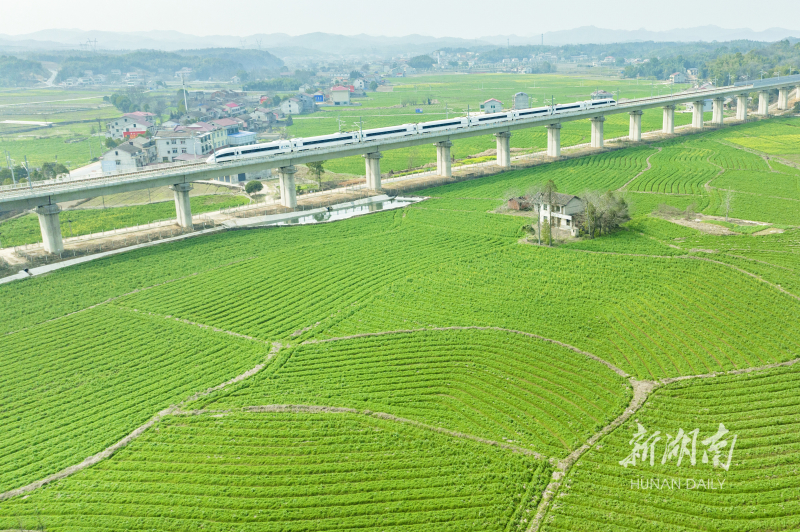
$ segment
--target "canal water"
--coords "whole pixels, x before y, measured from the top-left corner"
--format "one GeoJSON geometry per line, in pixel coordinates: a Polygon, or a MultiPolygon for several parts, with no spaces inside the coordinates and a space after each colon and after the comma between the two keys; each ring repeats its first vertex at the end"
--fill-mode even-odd
{"type": "Polygon", "coordinates": [[[407,206],[425,199],[420,197],[397,197],[358,205],[343,207],[332,206],[327,210],[323,212],[316,212],[289,218],[269,223],[259,224],[261,226],[276,226],[299,225],[330,222],[346,219],[361,215],[400,208],[407,206]]]}

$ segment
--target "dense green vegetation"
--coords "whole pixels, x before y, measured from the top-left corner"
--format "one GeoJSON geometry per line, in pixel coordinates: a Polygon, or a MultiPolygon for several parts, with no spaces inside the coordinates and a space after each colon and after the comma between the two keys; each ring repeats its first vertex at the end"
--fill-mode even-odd
{"type": "MultiPolygon", "coordinates": [[[[59,217],[64,237],[77,236],[145,224],[157,221],[175,218],[175,203],[168,200],[150,204],[107,208],[78,209],[60,212],[59,217]]],[[[0,222],[3,247],[10,247],[33,243],[41,242],[41,235],[37,214],[28,214],[24,216],[0,222]]],[[[221,195],[196,196],[190,198],[192,213],[198,214],[246,204],[250,201],[244,196],[229,194],[221,195]]]]}
{"type": "MultiPolygon", "coordinates": [[[[404,208],[328,224],[223,232],[123,254],[0,286],[0,361],[11,384],[2,395],[4,429],[0,481],[8,490],[96,454],[165,408],[264,362],[269,345],[277,347],[263,370],[180,407],[110,459],[32,493],[0,502],[0,528],[83,530],[90,528],[176,530],[441,529],[520,530],[527,528],[552,470],[528,452],[562,459],[622,412],[632,397],[629,384],[596,356],[635,378],[652,380],[755,367],[794,360],[800,355],[800,223],[797,168],[782,148],[800,137],[796,117],[755,122],[431,188],[420,192],[431,199],[404,208]],[[616,234],[542,248],[526,241],[531,218],[497,211],[511,195],[553,179],[560,192],[622,190],[634,217],[616,234]],[[758,221],[784,231],[776,234],[709,234],[674,222],[693,223],[693,212],[721,215],[729,191],[731,228],[758,221]],[[758,142],[774,150],[767,159],[758,142]]],[[[794,369],[666,384],[635,415],[580,459],[544,524],[551,529],[779,530],[796,528],[794,369]],[[739,437],[730,470],[662,469],[664,477],[729,478],[731,492],[630,492],[634,469],[620,467],[638,419],[650,431],[699,430],[705,439],[721,422],[739,437]]]]}
{"type": "Polygon", "coordinates": [[[0,392],[3,409],[0,413],[0,492],[19,487],[77,463],[121,439],[161,410],[186,399],[195,392],[213,386],[248,370],[267,359],[268,345],[206,331],[195,326],[117,309],[104,308],[82,312],[68,318],[52,321],[0,338],[6,386],[0,392]]]}
{"type": "Polygon", "coordinates": [[[11,56],[0,55],[0,86],[7,87],[22,87],[34,85],[39,82],[42,78],[47,79],[50,74],[39,62],[21,59],[11,56]]]}
{"type": "Polygon", "coordinates": [[[150,432],[112,459],[26,498],[0,504],[0,526],[35,528],[40,521],[50,530],[102,528],[194,531],[263,530],[300,531],[315,530],[510,531],[525,530],[525,519],[534,508],[549,476],[549,466],[528,456],[379,419],[349,414],[260,414],[174,418],[159,425],[159,430],[150,432]]]}
{"type": "Polygon", "coordinates": [[[266,404],[300,404],[355,408],[388,413],[428,424],[498,441],[505,441],[551,456],[564,456],[609,422],[631,400],[622,378],[589,358],[562,347],[514,333],[476,330],[461,330],[392,335],[296,346],[281,355],[274,370],[264,373],[220,398],[211,398],[201,405],[213,409],[266,404]]]}
{"type": "Polygon", "coordinates": [[[630,420],[604,439],[602,444],[585,455],[573,468],[568,486],[559,493],[558,503],[545,521],[544,530],[584,530],[611,531],[625,530],[658,531],[712,530],[719,531],[796,530],[800,527],[800,502],[797,479],[800,413],[796,391],[800,378],[797,365],[765,372],[679,382],[657,391],[637,414],[637,420],[630,420]],[[649,438],[656,430],[661,432],[653,466],[647,461],[624,467],[620,464],[632,451],[631,438],[638,430],[637,422],[645,428],[649,438]],[[688,433],[697,428],[695,464],[690,463],[691,455],[684,455],[681,466],[677,466],[677,456],[662,462],[668,434],[675,438],[679,428],[688,433]],[[718,432],[720,423],[730,432],[721,439],[728,444],[720,452],[720,463],[725,464],[730,453],[731,461],[728,469],[714,466],[710,444],[702,441],[718,432]],[[680,489],[638,487],[651,480],[680,482],[680,489]],[[696,482],[704,480],[704,488],[696,482]]]}
{"type": "Polygon", "coordinates": [[[154,50],[137,50],[127,53],[110,55],[94,53],[72,55],[62,60],[56,81],[62,81],[69,77],[82,77],[88,69],[95,74],[111,75],[111,70],[119,70],[123,73],[141,70],[148,72],[162,72],[173,73],[187,67],[192,69],[192,78],[200,80],[218,79],[227,80],[241,70],[259,70],[276,71],[284,64],[281,60],[266,51],[227,48],[229,49],[210,49],[179,52],[169,52],[154,50]]]}
{"type": "Polygon", "coordinates": [[[653,77],[660,80],[666,80],[674,72],[685,72],[687,68],[697,68],[699,79],[716,79],[719,84],[731,84],[737,80],[759,79],[765,71],[767,76],[797,74],[800,70],[800,42],[796,42],[792,45],[787,39],[774,43],[758,43],[750,41],[725,43],[694,43],[667,47],[657,54],[652,52],[644,56],[650,60],[646,63],[632,64],[625,67],[624,74],[628,78],[643,77],[653,77]]]}

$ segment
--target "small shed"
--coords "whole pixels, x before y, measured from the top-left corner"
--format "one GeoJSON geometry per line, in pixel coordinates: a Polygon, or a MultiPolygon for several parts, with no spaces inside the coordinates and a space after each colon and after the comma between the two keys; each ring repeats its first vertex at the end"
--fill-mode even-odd
{"type": "Polygon", "coordinates": [[[591,99],[593,100],[597,100],[613,98],[614,97],[613,93],[600,89],[597,90],[591,93],[591,99]]]}
{"type": "Polygon", "coordinates": [[[480,105],[480,109],[485,113],[488,114],[492,113],[501,112],[503,108],[503,104],[498,100],[493,98],[487,100],[480,105]]]}
{"type": "Polygon", "coordinates": [[[519,211],[524,210],[530,210],[531,205],[528,199],[524,197],[520,196],[521,197],[515,197],[508,200],[508,206],[510,209],[519,211]]]}
{"type": "Polygon", "coordinates": [[[513,100],[513,109],[517,110],[522,109],[527,109],[531,107],[529,103],[530,99],[528,94],[523,92],[519,92],[514,95],[513,100]]]}

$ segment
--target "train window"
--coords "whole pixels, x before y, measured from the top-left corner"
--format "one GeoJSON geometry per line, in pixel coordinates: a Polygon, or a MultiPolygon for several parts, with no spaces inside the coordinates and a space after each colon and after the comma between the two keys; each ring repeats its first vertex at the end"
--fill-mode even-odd
{"type": "Polygon", "coordinates": [[[390,134],[397,133],[403,133],[407,132],[407,129],[396,129],[394,130],[384,131],[378,132],[368,133],[364,136],[367,137],[371,137],[390,134]]]}
{"type": "Polygon", "coordinates": [[[495,116],[489,116],[477,119],[479,120],[477,121],[486,121],[500,119],[507,118],[507,115],[503,114],[505,115],[495,116]]]}
{"type": "Polygon", "coordinates": [[[454,121],[452,122],[442,123],[438,124],[428,125],[423,125],[422,128],[423,130],[428,129],[435,128],[444,127],[452,125],[460,125],[462,121],[454,121]]]}
{"type": "Polygon", "coordinates": [[[315,145],[333,142],[347,140],[352,140],[352,137],[336,137],[332,138],[322,139],[311,141],[304,141],[301,143],[305,146],[310,145],[315,145]]]}
{"type": "Polygon", "coordinates": [[[231,153],[226,153],[224,154],[218,155],[217,154],[216,159],[219,159],[232,156],[233,155],[235,154],[231,153]]]}

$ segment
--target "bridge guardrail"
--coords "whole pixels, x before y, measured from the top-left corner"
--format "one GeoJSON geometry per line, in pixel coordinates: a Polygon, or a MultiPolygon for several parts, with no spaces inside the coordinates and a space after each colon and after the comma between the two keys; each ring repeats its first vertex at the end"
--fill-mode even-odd
{"type": "MultiPolygon", "coordinates": [[[[211,168],[203,160],[180,163],[164,163],[144,168],[135,172],[113,173],[105,173],[96,177],[57,178],[52,180],[33,182],[32,190],[29,184],[6,185],[0,186],[0,199],[18,199],[73,189],[76,184],[95,185],[102,185],[145,180],[150,177],[168,177],[173,174],[177,176],[211,168]]],[[[616,107],[598,109],[598,113],[607,114],[641,106],[672,102],[676,100],[689,101],[693,98],[702,98],[715,95],[723,95],[748,89],[755,90],[754,81],[743,84],[700,90],[689,93],[680,93],[636,99],[618,103],[616,107]]],[[[301,155],[294,152],[289,154],[280,154],[240,160],[229,161],[213,164],[213,170],[220,171],[220,175],[225,175],[225,170],[229,168],[231,174],[238,173],[237,169],[243,167],[243,161],[248,165],[257,165],[261,163],[272,163],[276,160],[286,160],[289,165],[292,159],[301,155]]],[[[546,123],[551,119],[557,121],[591,116],[591,110],[582,110],[574,112],[545,117],[538,117],[514,121],[513,125],[518,125],[546,123]]],[[[314,155],[324,156],[337,153],[354,148],[370,148],[370,142],[312,150],[314,155]]],[[[392,144],[401,144],[410,140],[406,137],[371,141],[377,149],[392,149],[392,144]]],[[[488,132],[513,124],[506,122],[469,127],[471,132],[476,133],[486,130],[488,132]]],[[[776,85],[788,83],[800,82],[800,76],[763,80],[763,85],[776,85]]],[[[443,136],[456,135],[465,132],[449,130],[445,132],[421,134],[414,138],[421,140],[427,137],[431,139],[443,136]]],[[[304,151],[303,155],[310,155],[304,151]]]]}

